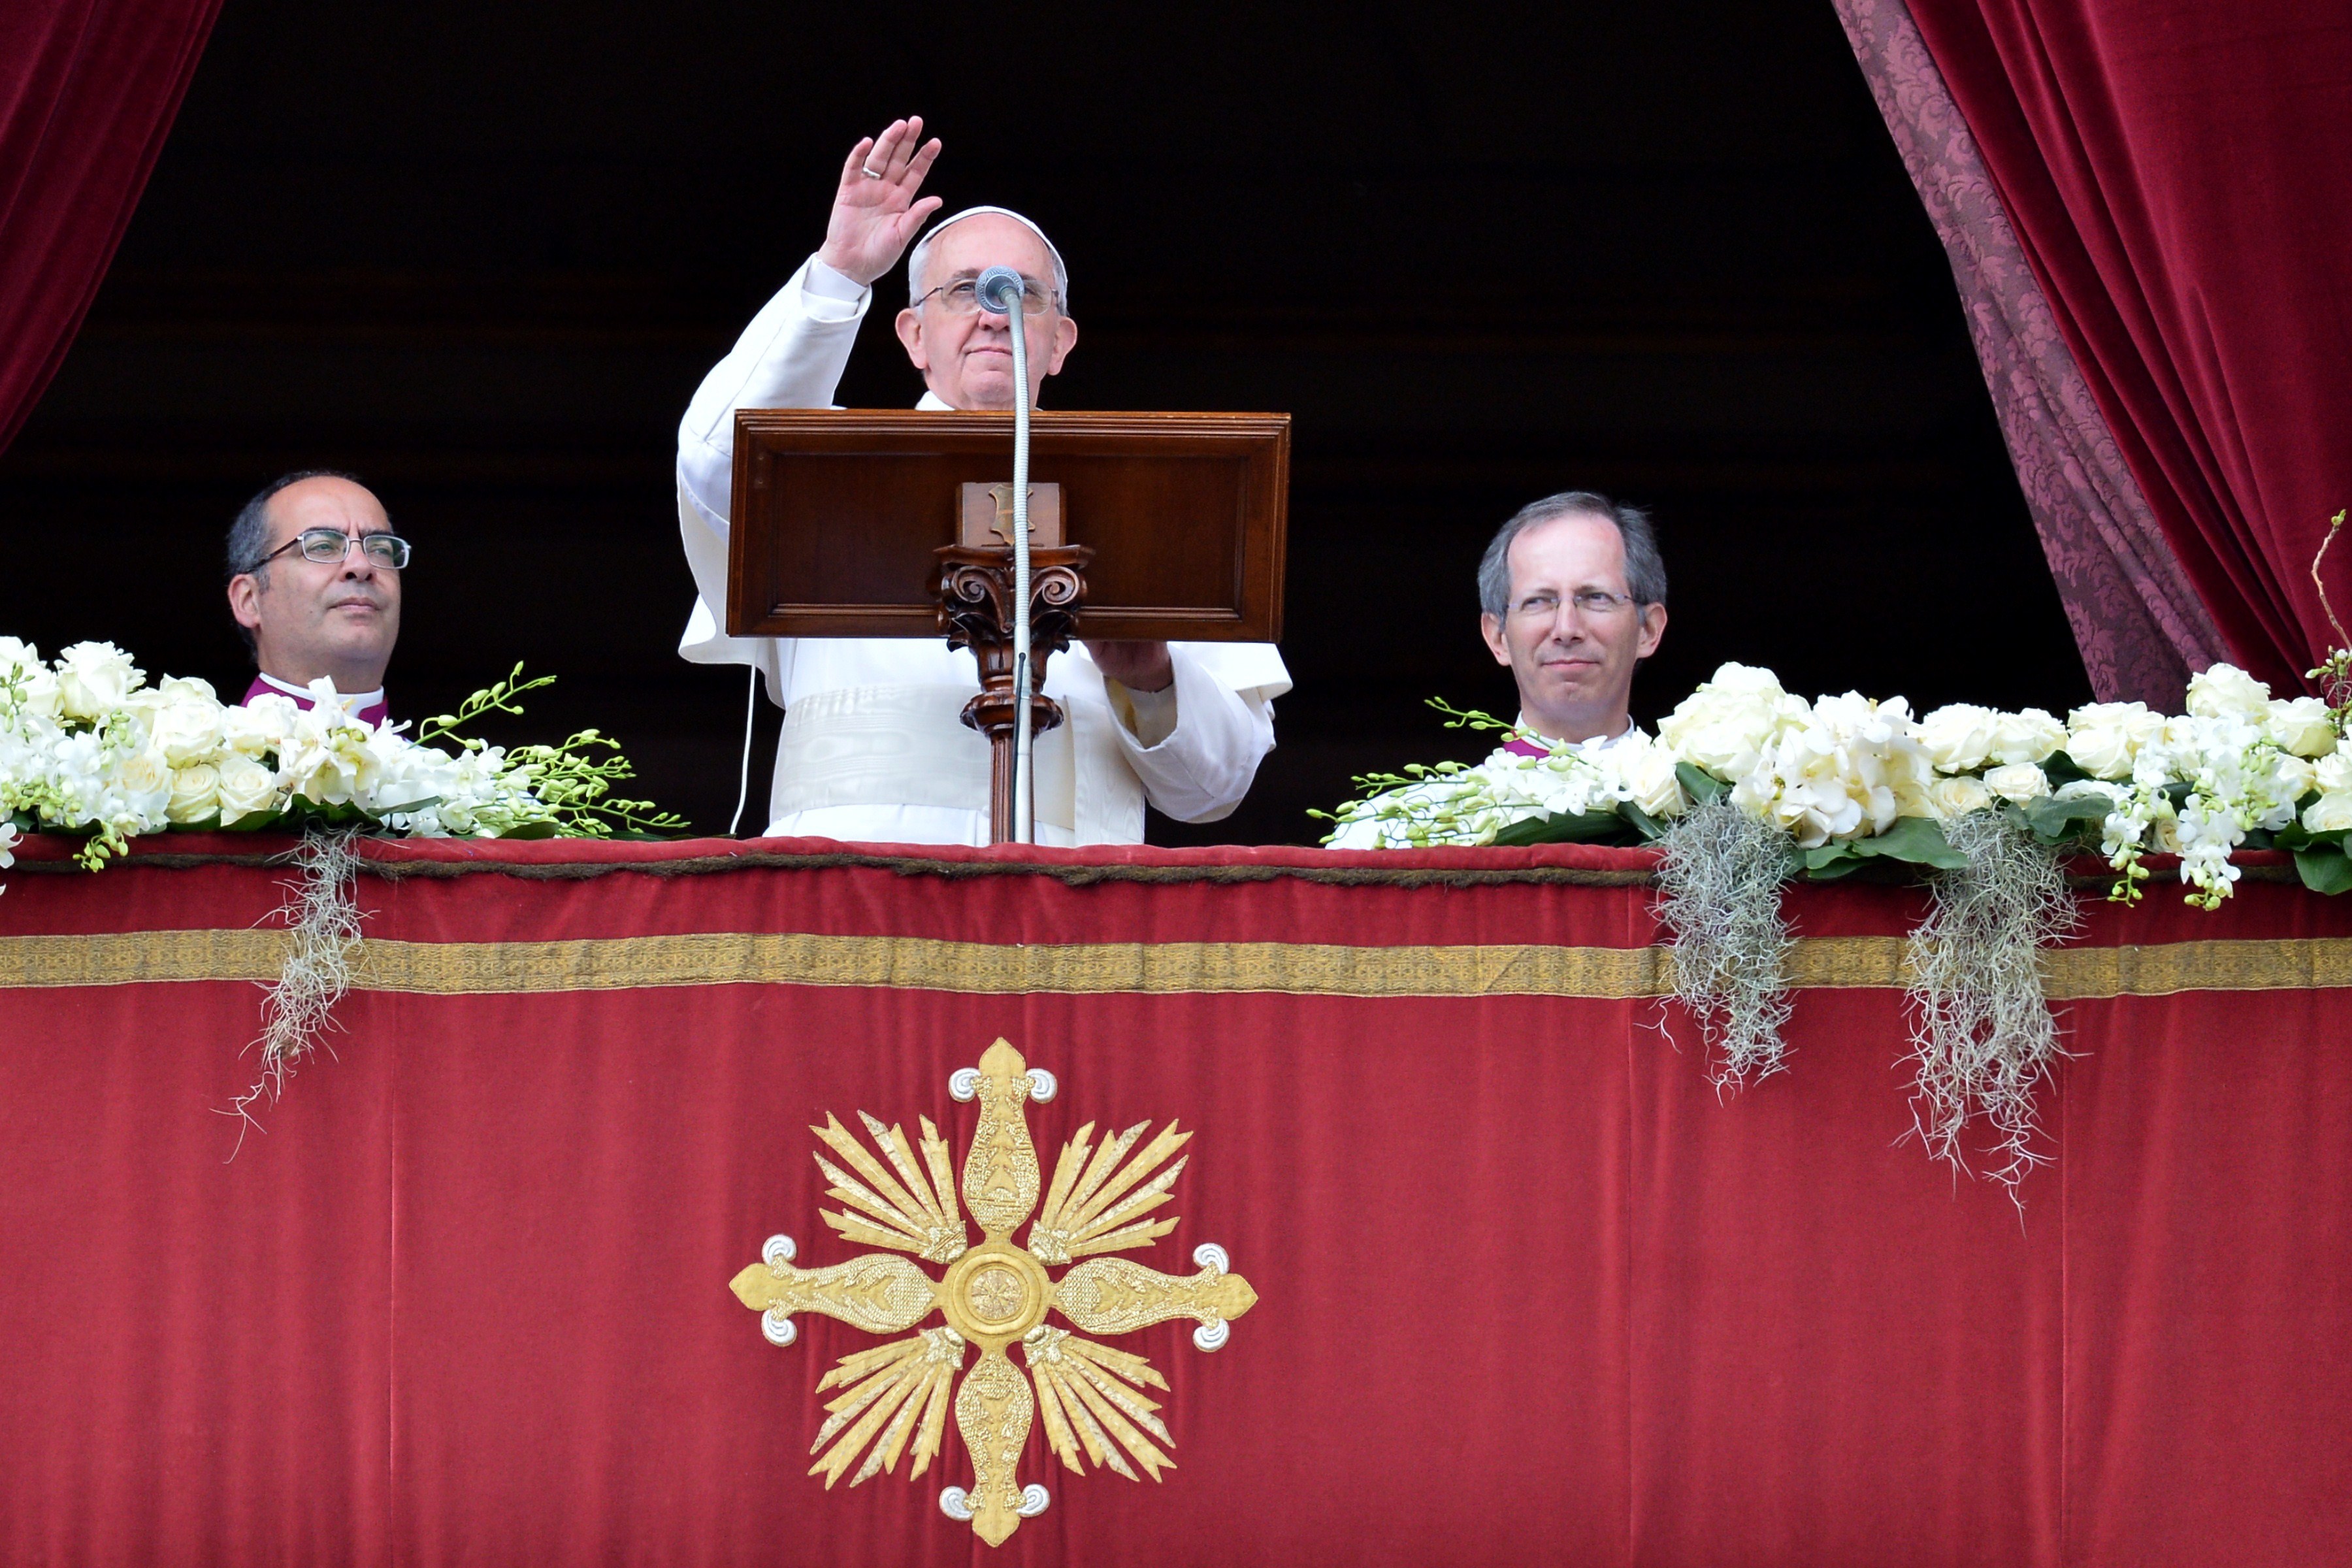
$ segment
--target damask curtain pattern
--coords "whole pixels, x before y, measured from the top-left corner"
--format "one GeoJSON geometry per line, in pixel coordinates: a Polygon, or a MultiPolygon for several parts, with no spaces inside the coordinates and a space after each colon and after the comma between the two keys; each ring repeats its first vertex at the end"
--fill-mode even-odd
{"type": "Polygon", "coordinates": [[[2167,712],[2179,708],[2188,677],[2224,656],[2222,641],[2158,525],[2053,318],[1969,132],[1902,0],[1835,0],[1836,9],[1898,151],[1950,260],[1963,310],[2005,440],[2095,693],[2103,700],[2141,700],[2167,712]]]}
{"type": "MultiPolygon", "coordinates": [[[[2291,689],[2336,638],[2310,571],[2331,515],[2352,502],[2352,12],[2336,0],[1907,0],[1911,22],[1970,140],[2022,259],[2147,509],[2233,659],[2279,689],[2291,689]]],[[[1853,1],[1850,31],[1883,31],[1895,0],[1853,1]]],[[[2338,575],[2336,599],[2352,596],[2352,583],[2338,575]]]]}

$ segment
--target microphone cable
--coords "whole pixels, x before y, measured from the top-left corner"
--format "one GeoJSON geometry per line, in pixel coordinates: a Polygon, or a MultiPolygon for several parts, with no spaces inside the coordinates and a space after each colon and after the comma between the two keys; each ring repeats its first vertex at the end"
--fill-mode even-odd
{"type": "Polygon", "coordinates": [[[756,664],[750,668],[750,685],[747,698],[746,719],[739,779],[739,797],[729,832],[730,837],[737,836],[740,820],[748,800],[748,773],[753,737],[753,727],[759,687],[760,671],[756,664]]]}

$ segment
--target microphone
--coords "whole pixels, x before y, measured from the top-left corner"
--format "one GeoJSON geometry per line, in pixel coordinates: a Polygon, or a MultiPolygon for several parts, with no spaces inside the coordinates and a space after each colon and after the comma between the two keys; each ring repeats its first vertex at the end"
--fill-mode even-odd
{"type": "Polygon", "coordinates": [[[1022,275],[1013,268],[996,265],[982,271],[975,284],[976,296],[982,308],[992,313],[1012,315],[1019,312],[1019,303],[1025,287],[1022,275]]]}

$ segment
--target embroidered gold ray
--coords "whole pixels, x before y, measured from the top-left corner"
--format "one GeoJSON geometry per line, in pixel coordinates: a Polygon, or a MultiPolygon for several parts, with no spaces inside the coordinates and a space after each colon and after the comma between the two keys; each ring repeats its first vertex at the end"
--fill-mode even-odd
{"type": "Polygon", "coordinates": [[[912,1480],[940,1454],[950,1406],[973,1468],[972,1486],[946,1488],[940,1506],[994,1547],[1049,1504],[1047,1489],[1016,1475],[1032,1423],[1042,1418],[1049,1447],[1074,1476],[1090,1462],[1133,1480],[1174,1468],[1172,1438],[1146,1390],[1170,1386],[1147,1358],[1082,1336],[1120,1336],[1171,1319],[1192,1318],[1196,1348],[1215,1351],[1257,1296],[1213,1244],[1194,1249],[1195,1274],[1174,1277],[1108,1254],[1149,1247],[1175,1228],[1175,1216],[1158,1216],[1186,1162],[1175,1156],[1192,1135],[1171,1123],[1140,1147],[1149,1121],[1097,1142],[1089,1121],[1063,1146],[1047,1184],[1027,1128],[1026,1104],[1054,1095],[1056,1080],[1001,1039],[951,1081],[957,1099],[979,1100],[980,1117],[958,1183],[951,1179],[948,1145],[929,1118],[919,1118],[919,1142],[861,1111],[871,1151],[832,1115],[812,1131],[826,1150],[814,1156],[841,1210],[818,1212],[845,1242],[904,1253],[944,1268],[937,1277],[889,1251],[801,1269],[792,1238],[777,1235],[730,1285],[774,1344],[796,1340],[793,1314],[819,1312],[872,1334],[913,1334],[843,1358],[816,1385],[837,1390],[811,1449],[828,1490],[854,1463],[853,1487],[908,1458],[912,1480]],[[1072,1328],[1049,1326],[1047,1313],[1058,1313],[1072,1328]],[[943,1325],[919,1329],[936,1310],[943,1325]],[[982,1237],[972,1246],[966,1214],[982,1237]],[[1026,1222],[1024,1245],[1011,1237],[1026,1222]]]}

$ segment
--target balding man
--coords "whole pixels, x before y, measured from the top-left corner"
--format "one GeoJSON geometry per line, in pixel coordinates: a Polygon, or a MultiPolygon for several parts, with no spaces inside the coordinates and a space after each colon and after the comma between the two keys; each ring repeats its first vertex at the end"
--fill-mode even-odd
{"type": "MultiPolygon", "coordinates": [[[[767,832],[866,841],[984,845],[989,841],[990,744],[960,718],[980,679],[972,653],[925,639],[737,639],[723,636],[734,412],[739,407],[827,407],[878,280],[888,272],[942,202],[918,194],[941,147],[912,118],[857,143],[845,163],[824,244],[754,319],[731,353],[705,378],[680,426],[678,471],[680,529],[699,595],[679,651],[694,662],[749,664],[764,672],[769,696],[784,706],[767,832]]],[[[1140,843],[1146,803],[1189,823],[1223,819],[1240,803],[1273,740],[1272,703],[1291,683],[1271,645],[1090,642],[1050,661],[1044,692],[1062,704],[1067,721],[1036,739],[1034,836],[1042,844],[1140,843]]],[[[974,207],[935,224],[909,257],[909,306],[897,316],[897,336],[927,385],[920,409],[1007,410],[1014,405],[1009,317],[982,310],[972,285],[989,265],[1013,266],[1026,280],[1023,314],[1033,407],[1044,379],[1058,372],[1077,342],[1063,258],[1034,222],[1003,208],[974,207]]]]}
{"type": "Polygon", "coordinates": [[[409,562],[410,545],[394,532],[381,501],[352,475],[328,470],[302,470],[281,477],[253,498],[239,513],[227,535],[227,592],[230,609],[259,671],[246,702],[276,690],[305,709],[314,704],[313,681],[327,679],[355,717],[374,725],[387,717],[383,678],[399,633],[402,571],[409,562]]]}

